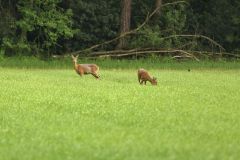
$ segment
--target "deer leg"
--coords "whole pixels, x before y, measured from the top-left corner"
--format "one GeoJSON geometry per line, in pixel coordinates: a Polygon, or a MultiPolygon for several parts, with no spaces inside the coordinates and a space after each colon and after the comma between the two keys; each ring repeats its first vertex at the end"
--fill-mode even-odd
{"type": "Polygon", "coordinates": [[[139,74],[138,75],[138,81],[141,85],[141,78],[139,74]]]}
{"type": "Polygon", "coordinates": [[[95,73],[91,73],[97,80],[100,76],[95,73]]]}
{"type": "Polygon", "coordinates": [[[146,81],[144,81],[145,86],[146,85],[146,81]]]}
{"type": "Polygon", "coordinates": [[[141,80],[140,82],[141,86],[143,84],[143,80],[141,80]]]}
{"type": "Polygon", "coordinates": [[[82,78],[83,73],[81,72],[77,72],[82,78]]]}

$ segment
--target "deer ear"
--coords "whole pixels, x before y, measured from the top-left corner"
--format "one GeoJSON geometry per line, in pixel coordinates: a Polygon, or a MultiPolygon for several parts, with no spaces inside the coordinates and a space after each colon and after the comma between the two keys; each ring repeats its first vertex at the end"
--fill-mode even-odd
{"type": "Polygon", "coordinates": [[[75,57],[78,58],[80,56],[78,55],[75,57]]]}
{"type": "Polygon", "coordinates": [[[72,55],[71,56],[72,58],[76,58],[72,55]]]}

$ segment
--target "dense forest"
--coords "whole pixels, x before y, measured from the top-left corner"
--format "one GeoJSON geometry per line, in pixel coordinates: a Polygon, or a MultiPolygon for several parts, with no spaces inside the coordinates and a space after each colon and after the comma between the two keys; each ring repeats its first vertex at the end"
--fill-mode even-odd
{"type": "Polygon", "coordinates": [[[90,51],[96,53],[105,51],[116,54],[114,51],[135,51],[159,53],[163,54],[171,52],[180,52],[186,55],[199,53],[203,54],[212,53],[220,54],[225,53],[232,56],[239,56],[240,48],[240,0],[188,0],[184,1],[170,0],[45,0],[0,0],[0,55],[9,56],[26,56],[31,55],[44,57],[48,57],[54,55],[62,55],[72,53],[78,53],[84,55],[88,55],[90,51]]]}

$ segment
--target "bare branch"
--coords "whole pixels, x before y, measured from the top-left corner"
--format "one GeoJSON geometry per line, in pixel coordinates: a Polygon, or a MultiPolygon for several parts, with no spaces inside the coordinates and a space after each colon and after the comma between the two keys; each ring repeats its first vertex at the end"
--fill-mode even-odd
{"type": "MultiPolygon", "coordinates": [[[[97,44],[83,50],[76,51],[71,53],[72,54],[79,54],[79,53],[88,51],[99,47],[103,45],[109,44],[115,41],[119,40],[119,39],[134,33],[138,31],[143,28],[152,17],[157,13],[160,8],[160,7],[156,8],[151,14],[147,14],[147,15],[144,21],[141,25],[134,29],[129,31],[130,32],[125,32],[119,36],[115,38],[108,41],[106,41],[102,43],[97,44]]],[[[188,2],[184,1],[175,1],[177,2],[167,3],[162,5],[161,7],[165,7],[171,5],[176,5],[181,3],[185,3],[185,4],[188,2]]]]}
{"type": "Polygon", "coordinates": [[[211,53],[213,52],[203,51],[191,51],[192,53],[199,54],[205,56],[209,56],[207,57],[216,55],[223,56],[229,56],[237,58],[240,58],[240,55],[239,54],[235,54],[224,52],[219,53],[217,52],[211,53]]]}
{"type": "Polygon", "coordinates": [[[207,40],[216,46],[220,49],[220,53],[223,49],[224,52],[225,50],[220,44],[208,37],[203,35],[170,35],[172,36],[164,37],[162,38],[165,39],[169,39],[177,37],[182,37],[191,38],[192,37],[206,39],[207,40]]]}
{"type": "Polygon", "coordinates": [[[125,53],[115,54],[106,54],[98,56],[99,58],[112,57],[121,57],[135,55],[144,54],[159,53],[179,53],[183,56],[187,57],[191,57],[191,58],[196,60],[199,61],[199,60],[196,56],[192,54],[187,51],[177,49],[173,49],[171,50],[154,50],[138,51],[134,52],[130,51],[131,52],[126,51],[125,53]]]}
{"type": "MultiPolygon", "coordinates": [[[[191,53],[196,53],[198,52],[182,50],[181,48],[179,49],[156,50],[152,50],[151,48],[140,49],[136,48],[137,49],[127,50],[118,50],[110,51],[94,52],[90,53],[89,56],[106,57],[121,57],[135,55],[141,54],[160,53],[179,53],[182,55],[175,55],[174,59],[178,56],[183,57],[187,57],[192,58],[198,61],[200,60],[193,54],[191,53]]],[[[187,3],[186,1],[175,1],[177,2],[167,3],[163,4],[162,6],[155,9],[152,13],[148,13],[143,23],[136,28],[127,32],[125,32],[117,37],[108,41],[98,44],[92,46],[86,49],[77,51],[70,54],[78,54],[82,52],[89,51],[93,49],[97,48],[103,45],[109,44],[120,39],[124,37],[135,33],[142,29],[149,21],[158,11],[161,7],[164,7],[172,5],[176,5],[182,3],[188,4],[187,3]]],[[[163,39],[170,39],[176,37],[193,38],[191,37],[197,38],[201,38],[206,40],[210,42],[219,48],[220,52],[225,50],[221,45],[210,38],[206,36],[202,35],[172,35],[167,37],[163,37],[163,39]]],[[[185,45],[188,45],[192,43],[189,43],[185,45]]],[[[199,51],[198,54],[200,54],[199,51]]],[[[202,53],[207,53],[205,52],[204,52],[202,53]]]]}

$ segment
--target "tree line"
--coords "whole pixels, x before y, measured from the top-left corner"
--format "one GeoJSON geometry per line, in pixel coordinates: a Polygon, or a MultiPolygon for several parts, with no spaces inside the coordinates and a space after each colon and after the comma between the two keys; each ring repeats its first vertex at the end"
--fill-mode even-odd
{"type": "Polygon", "coordinates": [[[49,0],[45,1],[41,0],[0,0],[0,55],[12,56],[19,55],[32,55],[44,57],[48,57],[54,54],[65,55],[63,54],[76,53],[86,55],[90,52],[94,52],[111,51],[108,53],[125,50],[130,51],[135,50],[146,51],[160,51],[157,53],[180,51],[187,56],[190,50],[196,53],[206,54],[216,52],[227,52],[231,55],[238,55],[240,51],[240,1],[236,0],[200,0],[187,0],[183,1],[171,0],[49,0]],[[129,32],[132,34],[123,35],[129,32]],[[89,47],[91,50],[84,50],[89,47]],[[109,43],[103,43],[109,41],[109,43]]]}

